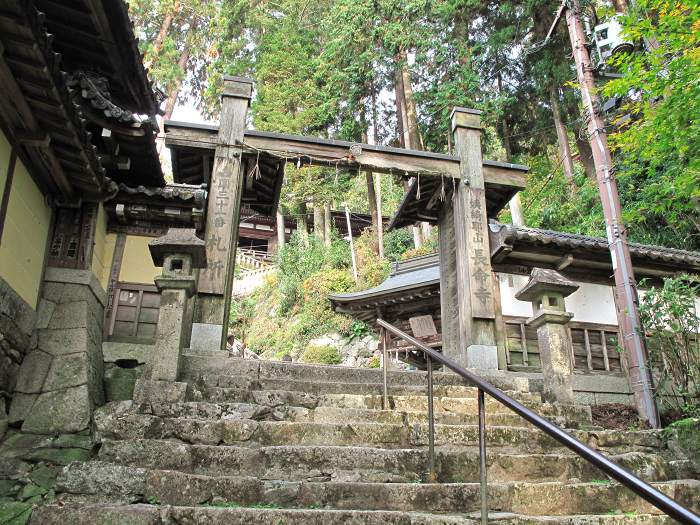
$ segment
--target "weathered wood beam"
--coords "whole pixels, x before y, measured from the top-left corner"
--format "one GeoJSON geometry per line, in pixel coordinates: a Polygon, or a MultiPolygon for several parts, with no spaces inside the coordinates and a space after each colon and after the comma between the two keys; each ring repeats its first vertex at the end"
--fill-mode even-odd
{"type": "MultiPolygon", "coordinates": [[[[411,176],[417,175],[426,176],[459,178],[460,174],[459,158],[451,155],[364,144],[357,144],[341,141],[247,130],[244,135],[243,150],[255,153],[259,151],[280,158],[291,157],[299,160],[302,165],[325,165],[355,170],[361,168],[380,173],[390,173],[411,176]],[[360,145],[361,153],[355,155],[350,153],[350,146],[360,145]]],[[[166,146],[208,149],[213,150],[218,145],[217,126],[205,125],[195,125],[171,121],[166,123],[166,146]]],[[[483,163],[484,179],[488,183],[520,188],[524,188],[526,167],[513,164],[493,162],[488,160],[483,163]]]]}

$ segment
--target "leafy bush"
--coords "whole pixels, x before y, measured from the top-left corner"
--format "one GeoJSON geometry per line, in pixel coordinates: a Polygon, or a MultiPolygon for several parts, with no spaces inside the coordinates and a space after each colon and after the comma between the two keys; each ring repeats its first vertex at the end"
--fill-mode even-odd
{"type": "Polygon", "coordinates": [[[282,313],[288,313],[301,299],[301,287],[304,280],[325,268],[343,268],[347,266],[350,259],[347,245],[344,241],[334,238],[330,247],[326,247],[318,238],[302,236],[296,231],[288,243],[280,250],[277,258],[279,281],[279,286],[281,297],[280,308],[282,313]]]}
{"type": "Polygon", "coordinates": [[[331,365],[340,364],[342,361],[339,351],[334,347],[326,345],[324,346],[309,345],[301,357],[301,362],[310,363],[331,365]]]}
{"type": "Polygon", "coordinates": [[[378,242],[376,232],[373,228],[366,228],[354,243],[356,255],[358,278],[357,289],[367,289],[378,285],[389,275],[390,267],[390,262],[385,259],[378,258],[378,242]]]}
{"type": "Polygon", "coordinates": [[[384,233],[384,252],[387,259],[393,262],[400,260],[402,258],[402,254],[413,247],[413,236],[410,228],[401,228],[384,233]]]}
{"type": "Polygon", "coordinates": [[[368,363],[368,367],[371,368],[379,368],[381,364],[380,359],[378,356],[372,356],[369,361],[368,363]]]}
{"type": "MultiPolygon", "coordinates": [[[[700,281],[695,277],[681,276],[665,279],[662,287],[650,287],[640,300],[640,313],[647,335],[651,362],[654,367],[658,382],[656,392],[661,401],[666,408],[686,416],[700,416],[700,337],[698,333],[700,326],[700,318],[695,306],[695,300],[700,290],[700,281]]],[[[646,284],[643,280],[641,286],[646,284]]]]}

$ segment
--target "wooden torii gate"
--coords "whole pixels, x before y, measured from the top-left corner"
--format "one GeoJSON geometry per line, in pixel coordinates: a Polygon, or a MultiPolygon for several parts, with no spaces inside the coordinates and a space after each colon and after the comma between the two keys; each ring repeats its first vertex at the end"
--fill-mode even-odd
{"type": "Polygon", "coordinates": [[[399,174],[414,181],[391,225],[399,227],[419,221],[431,222],[439,227],[441,271],[441,303],[444,344],[443,351],[470,367],[497,368],[496,336],[494,324],[496,295],[490,258],[488,223],[525,184],[525,166],[482,160],[480,111],[455,107],[451,116],[451,129],[456,155],[444,154],[283,134],[246,130],[246,118],[253,87],[252,80],[236,77],[225,77],[222,99],[221,119],[218,126],[198,125],[174,122],[166,123],[166,146],[183,154],[176,158],[194,158],[197,169],[202,165],[209,190],[205,232],[208,268],[200,272],[191,344],[194,348],[223,348],[229,309],[241,203],[245,201],[274,216],[278,201],[285,163],[324,165],[339,169],[366,170],[380,173],[399,174]]]}

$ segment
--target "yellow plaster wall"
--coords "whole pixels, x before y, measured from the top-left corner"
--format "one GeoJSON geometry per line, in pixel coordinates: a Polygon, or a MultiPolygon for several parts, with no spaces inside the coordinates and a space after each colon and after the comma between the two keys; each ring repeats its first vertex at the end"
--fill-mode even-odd
{"type": "Polygon", "coordinates": [[[153,285],[155,277],[161,274],[162,269],[154,266],[148,246],[153,237],[145,237],[129,235],[126,239],[119,279],[120,282],[141,283],[153,285]]]}
{"type": "Polygon", "coordinates": [[[98,279],[104,290],[107,290],[111,265],[115,247],[116,234],[107,234],[107,217],[103,205],[99,203],[95,236],[95,242],[93,251],[92,270],[98,279]]]}
{"type": "Polygon", "coordinates": [[[6,182],[7,176],[7,169],[11,152],[11,146],[2,132],[0,132],[0,199],[2,198],[2,194],[4,190],[6,182]]]}
{"type": "MultiPolygon", "coordinates": [[[[51,222],[52,210],[46,203],[43,195],[22,163],[18,158],[15,168],[0,248],[0,275],[31,307],[36,308],[43,270],[47,239],[51,222]]],[[[0,188],[4,188],[10,148],[4,135],[0,131],[0,171],[2,175],[0,188]]]]}

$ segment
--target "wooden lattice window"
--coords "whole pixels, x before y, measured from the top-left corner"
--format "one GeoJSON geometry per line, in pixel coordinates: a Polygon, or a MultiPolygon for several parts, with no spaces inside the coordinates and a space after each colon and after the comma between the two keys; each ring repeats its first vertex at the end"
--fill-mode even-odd
{"type": "Polygon", "coordinates": [[[593,325],[581,323],[571,323],[569,328],[572,345],[575,370],[587,372],[596,371],[606,371],[619,372],[623,371],[618,345],[618,333],[616,327],[604,325],[593,325]]]}
{"type": "MultiPolygon", "coordinates": [[[[573,360],[574,370],[580,372],[595,372],[599,371],[622,372],[623,368],[618,350],[618,334],[616,326],[571,322],[568,328],[572,345],[571,349],[573,360]]],[[[511,318],[506,320],[507,348],[508,366],[514,368],[526,367],[534,369],[541,369],[540,351],[537,336],[537,330],[525,325],[526,318],[511,318]]]]}
{"type": "Polygon", "coordinates": [[[115,288],[111,318],[108,320],[107,335],[110,339],[125,340],[151,341],[155,339],[160,305],[160,295],[156,287],[151,285],[118,282],[115,288]]]}
{"type": "Polygon", "coordinates": [[[525,319],[511,319],[506,321],[507,351],[507,365],[515,367],[527,367],[541,369],[541,361],[536,329],[525,325],[525,319]]]}

